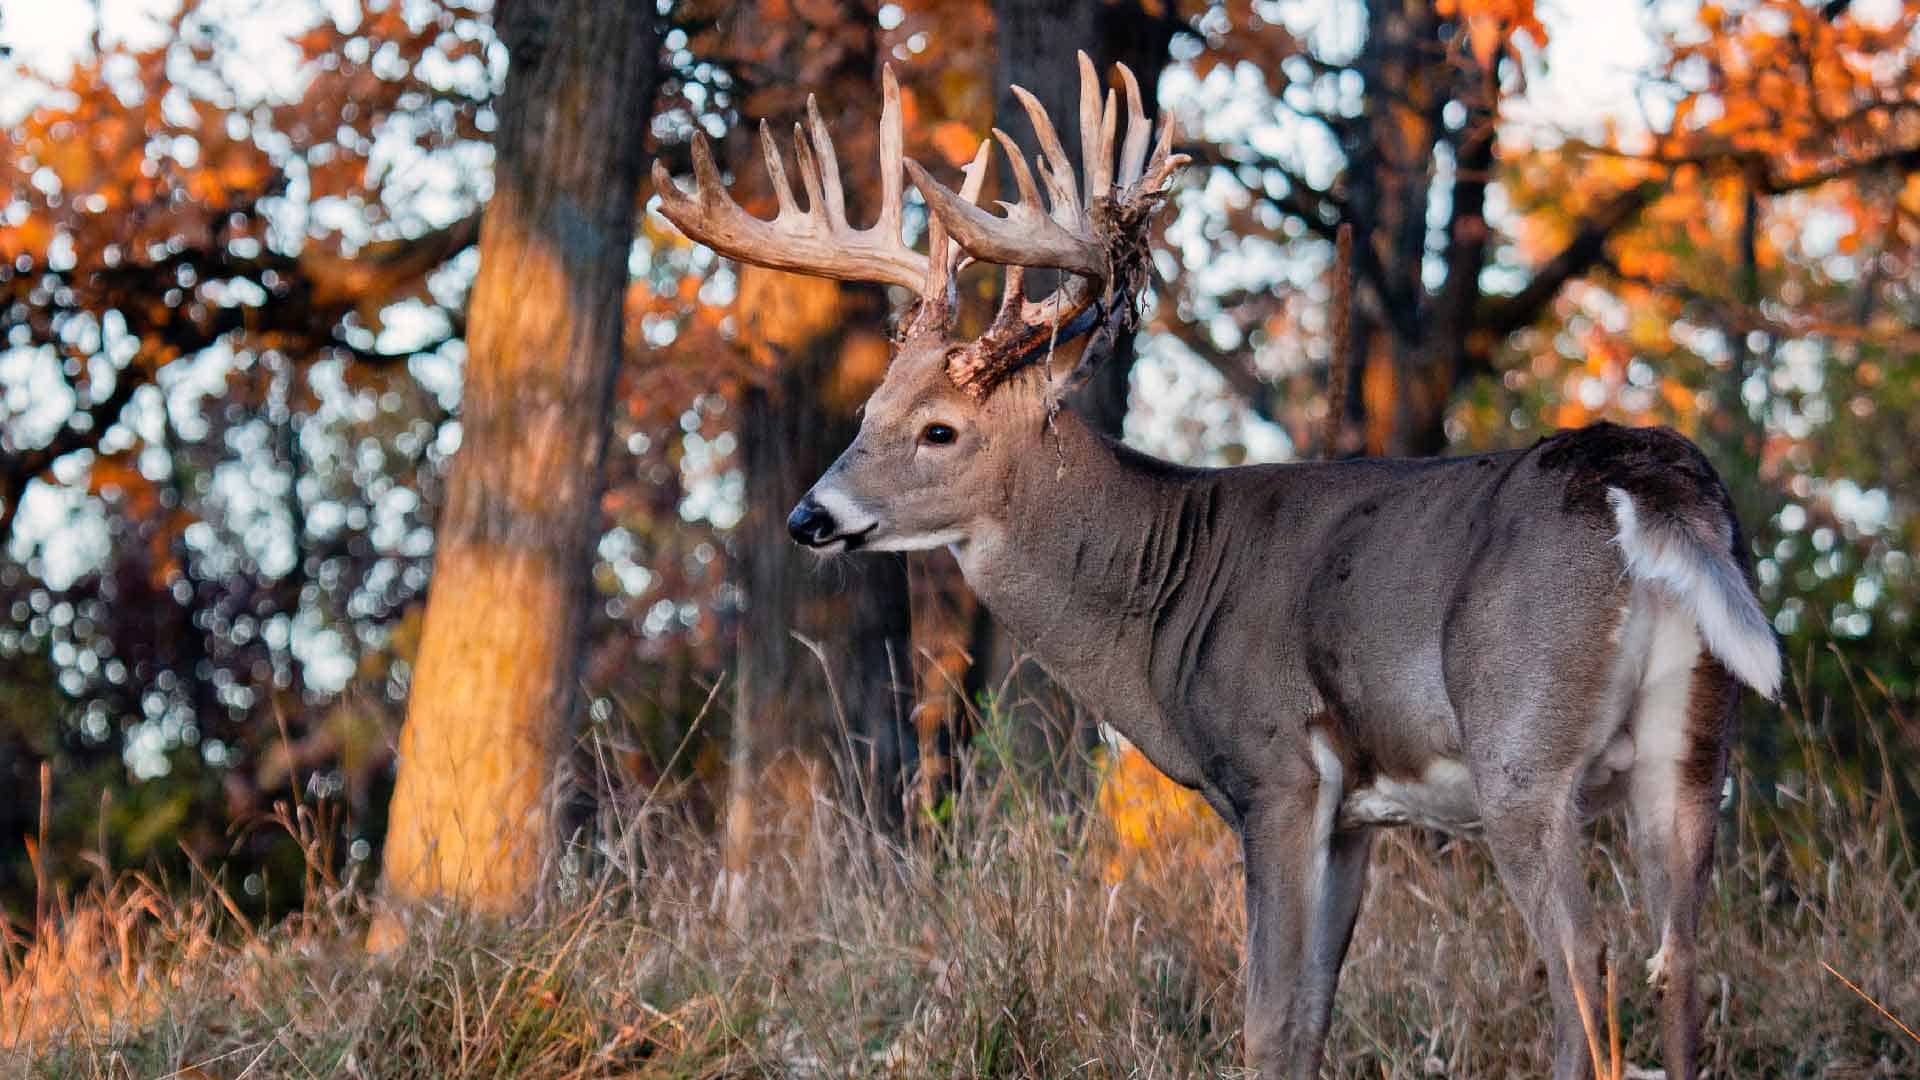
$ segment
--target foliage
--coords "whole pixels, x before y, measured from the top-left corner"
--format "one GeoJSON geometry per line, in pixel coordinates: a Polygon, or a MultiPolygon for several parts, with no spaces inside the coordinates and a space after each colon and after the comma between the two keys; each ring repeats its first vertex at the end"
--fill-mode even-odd
{"type": "MultiPolygon", "coordinates": [[[[451,1],[290,5],[266,28],[231,4],[196,0],[144,33],[110,24],[68,73],[15,67],[34,104],[0,126],[0,328],[0,783],[32,793],[44,762],[55,778],[45,870],[74,889],[89,879],[85,852],[189,881],[192,859],[228,870],[234,902],[251,918],[297,904],[299,848],[252,824],[285,798],[338,798],[337,871],[368,875],[381,838],[393,743],[412,674],[446,460],[461,441],[457,405],[478,210],[490,190],[492,98],[508,62],[485,5],[451,1]]],[[[1657,12],[1644,129],[1547,130],[1520,118],[1553,40],[1554,11],[1519,0],[1317,5],[1248,0],[1145,0],[1141,10],[1179,25],[1160,96],[1198,162],[1179,191],[1134,389],[1133,441],[1187,460],[1219,462],[1437,441],[1457,450],[1522,444],[1553,427],[1600,417],[1675,425],[1703,440],[1738,487],[1764,600],[1816,697],[1877,672],[1876,706],[1914,715],[1919,341],[1914,334],[1916,8],[1752,0],[1657,12]],[[1378,326],[1341,362],[1325,322],[1329,238],[1342,222],[1365,226],[1355,311],[1378,326]]],[[[884,363],[883,303],[851,304],[798,278],[743,275],[650,217],[633,251],[625,329],[638,357],[620,374],[585,673],[588,731],[620,734],[593,767],[641,784],[695,777],[682,809],[712,817],[733,722],[725,699],[690,741],[689,725],[729,670],[754,600],[743,591],[744,402],[795,369],[763,329],[793,312],[847,325],[818,397],[849,412],[884,363]]],[[[671,4],[652,148],[678,176],[695,129],[715,137],[723,165],[759,210],[768,200],[748,119],[798,117],[811,89],[833,121],[858,218],[871,200],[873,65],[889,58],[902,78],[910,154],[951,171],[992,121],[996,87],[991,3],[681,2],[671,4]]],[[[911,562],[919,717],[952,717],[967,645],[952,563],[938,556],[911,562]]],[[[1770,779],[1804,767],[1770,713],[1754,713],[1748,730],[1770,779]]],[[[34,867],[14,846],[0,860],[0,905],[25,925],[34,867]]],[[[1865,778],[1883,771],[1868,731],[1838,711],[1832,738],[1865,778]]],[[[0,837],[35,834],[39,807],[22,796],[0,803],[0,837]]],[[[826,726],[835,706],[815,693],[793,703],[826,726]]]]}

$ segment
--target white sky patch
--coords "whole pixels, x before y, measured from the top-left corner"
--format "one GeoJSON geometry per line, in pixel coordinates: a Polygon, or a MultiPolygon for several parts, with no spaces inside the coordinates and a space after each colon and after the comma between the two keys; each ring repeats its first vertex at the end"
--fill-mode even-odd
{"type": "MultiPolygon", "coordinates": [[[[51,84],[59,85],[70,75],[74,63],[92,51],[97,10],[100,14],[102,46],[121,44],[134,48],[150,47],[165,38],[166,18],[179,10],[178,0],[98,0],[98,4],[53,0],[0,0],[0,41],[12,47],[12,61],[22,63],[51,84]]],[[[44,95],[46,87],[27,80],[0,79],[0,122],[14,123],[44,95]]]]}
{"type": "MultiPolygon", "coordinates": [[[[1668,119],[1658,100],[1638,93],[1645,74],[1658,58],[1650,20],[1662,17],[1637,0],[1542,0],[1536,10],[1550,37],[1544,50],[1528,47],[1522,50],[1527,76],[1526,93],[1504,107],[1506,124],[1524,133],[1563,132],[1591,138],[1599,136],[1608,120],[1624,131],[1644,131],[1646,119],[1663,126],[1668,119]]],[[[1690,13],[1692,3],[1652,5],[1672,12],[1680,7],[1690,13]]]]}

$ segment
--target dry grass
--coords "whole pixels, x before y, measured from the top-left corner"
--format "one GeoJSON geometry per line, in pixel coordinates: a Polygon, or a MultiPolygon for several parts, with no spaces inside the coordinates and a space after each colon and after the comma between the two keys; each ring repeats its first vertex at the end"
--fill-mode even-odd
{"type": "MultiPolygon", "coordinates": [[[[943,821],[901,847],[820,799],[767,843],[742,921],[730,925],[715,905],[721,867],[711,837],[655,802],[609,817],[588,872],[559,877],[537,914],[510,926],[421,912],[402,950],[374,958],[360,948],[367,912],[352,890],[320,888],[304,915],[271,928],[243,928],[205,883],[181,901],[128,876],[51,915],[36,942],[8,946],[0,994],[0,1044],[12,1046],[5,1070],[38,1077],[584,1076],[1180,1077],[1237,1072],[1242,917],[1237,855],[1216,828],[1170,827],[1149,857],[1128,856],[1127,823],[1063,809],[986,753],[974,757],[943,821]]],[[[1741,790],[1718,870],[1703,948],[1710,1076],[1920,1076],[1920,1046],[1821,965],[1830,965],[1897,1019],[1920,1021],[1920,872],[1885,793],[1817,767],[1771,806],[1741,790]]],[[[1544,976],[1478,845],[1402,831],[1385,836],[1339,1001],[1329,1072],[1344,1077],[1544,1075],[1547,1060],[1544,976]]],[[[1629,864],[1603,826],[1591,870],[1622,975],[1617,1009],[1629,1074],[1656,1061],[1652,994],[1633,975],[1653,944],[1633,909],[1629,864]]],[[[1798,728],[1807,761],[1827,760],[1810,725],[1798,728]]]]}

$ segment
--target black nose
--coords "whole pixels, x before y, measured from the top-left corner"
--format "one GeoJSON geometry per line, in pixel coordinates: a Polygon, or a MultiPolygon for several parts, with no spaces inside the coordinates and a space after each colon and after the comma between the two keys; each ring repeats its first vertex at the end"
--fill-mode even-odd
{"type": "Polygon", "coordinates": [[[823,546],[835,537],[836,523],[831,515],[809,496],[802,499],[789,516],[787,524],[790,534],[796,542],[811,547],[823,546]]]}

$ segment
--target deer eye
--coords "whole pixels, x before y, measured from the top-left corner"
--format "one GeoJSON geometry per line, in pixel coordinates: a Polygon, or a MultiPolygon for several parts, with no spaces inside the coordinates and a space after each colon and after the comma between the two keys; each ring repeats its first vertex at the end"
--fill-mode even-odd
{"type": "Polygon", "coordinates": [[[925,443],[932,445],[941,446],[952,444],[957,438],[957,431],[950,425],[938,422],[926,424],[921,433],[921,440],[925,443]]]}

